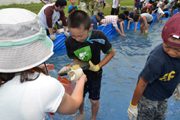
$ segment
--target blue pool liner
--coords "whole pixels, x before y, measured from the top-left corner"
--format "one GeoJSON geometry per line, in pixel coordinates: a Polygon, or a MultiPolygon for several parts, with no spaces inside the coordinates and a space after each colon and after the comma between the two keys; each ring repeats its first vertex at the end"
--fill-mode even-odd
{"type": "MultiPolygon", "coordinates": [[[[98,26],[98,30],[100,30],[104,32],[107,37],[107,38],[111,38],[117,36],[118,34],[114,27],[113,26],[111,22],[110,24],[109,24],[105,26],[104,25],[98,26]]],[[[52,42],[54,43],[54,47],[53,51],[55,51],[66,48],[64,40],[65,40],[66,37],[63,32],[63,34],[55,34],[57,33],[53,34],[56,36],[56,40],[52,42]]],[[[157,13],[153,14],[152,13],[153,19],[153,23],[156,22],[157,22],[157,13]]],[[[132,30],[134,30],[135,26],[135,22],[132,23],[131,21],[129,29],[132,30]]],[[[127,20],[124,21],[125,25],[125,31],[124,31],[126,34],[127,30],[127,24],[128,24],[127,20]]],[[[137,29],[137,30],[140,29],[140,23],[138,20],[137,29]]],[[[174,14],[178,13],[178,9],[176,9],[173,11],[173,15],[174,14]]],[[[164,13],[168,13],[170,15],[170,11],[164,11],[164,13]]],[[[169,19],[170,16],[167,18],[163,18],[163,20],[169,19]]],[[[118,27],[120,27],[119,25],[118,23],[118,27]]]]}

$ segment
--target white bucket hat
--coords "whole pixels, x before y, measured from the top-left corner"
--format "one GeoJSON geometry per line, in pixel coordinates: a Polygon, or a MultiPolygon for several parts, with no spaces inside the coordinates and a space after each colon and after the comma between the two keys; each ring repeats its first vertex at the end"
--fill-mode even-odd
{"type": "Polygon", "coordinates": [[[1,9],[0,12],[1,19],[0,20],[0,72],[5,73],[19,72],[22,71],[27,70],[36,66],[37,66],[45,61],[53,55],[53,42],[47,37],[45,29],[41,26],[40,21],[37,15],[34,13],[30,11],[24,9],[16,8],[9,8],[5,9],[1,9]]]}

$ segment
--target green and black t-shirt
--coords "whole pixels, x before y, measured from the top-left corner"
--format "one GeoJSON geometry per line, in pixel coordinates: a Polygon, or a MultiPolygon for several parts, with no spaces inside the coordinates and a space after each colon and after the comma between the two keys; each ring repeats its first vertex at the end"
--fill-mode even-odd
{"type": "MultiPolygon", "coordinates": [[[[104,54],[110,53],[109,52],[111,51],[112,47],[111,43],[109,42],[106,36],[102,31],[96,30],[92,30],[91,32],[90,30],[89,41],[79,42],[72,38],[71,36],[65,39],[66,48],[68,57],[71,59],[75,58],[75,57],[82,61],[87,61],[91,60],[94,65],[95,63],[95,65],[99,63],[101,59],[100,58],[101,49],[104,54]],[[97,41],[101,41],[102,42],[97,42],[97,41]]],[[[93,76],[100,73],[102,74],[102,68],[99,72],[95,72],[87,70],[88,71],[84,71],[84,72],[90,80],[90,78],[88,76],[93,74],[93,76]]],[[[93,78],[91,77],[91,79],[94,79],[94,76],[93,78]]]]}

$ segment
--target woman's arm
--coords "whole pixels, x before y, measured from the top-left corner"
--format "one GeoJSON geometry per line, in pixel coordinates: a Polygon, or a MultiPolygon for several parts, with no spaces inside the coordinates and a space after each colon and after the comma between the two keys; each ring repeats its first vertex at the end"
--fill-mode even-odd
{"type": "Polygon", "coordinates": [[[65,93],[63,97],[60,105],[57,110],[58,113],[63,114],[72,114],[76,113],[83,100],[83,97],[84,85],[87,80],[86,76],[84,73],[80,78],[80,79],[76,81],[76,85],[74,90],[71,96],[69,94],[65,93]]]}

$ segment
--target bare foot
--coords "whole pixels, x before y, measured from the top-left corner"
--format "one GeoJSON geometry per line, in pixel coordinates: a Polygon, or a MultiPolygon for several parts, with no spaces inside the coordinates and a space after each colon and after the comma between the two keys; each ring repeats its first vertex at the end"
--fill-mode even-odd
{"type": "Polygon", "coordinates": [[[84,110],[83,113],[78,115],[75,120],[82,120],[84,116],[85,112],[84,110]]]}

